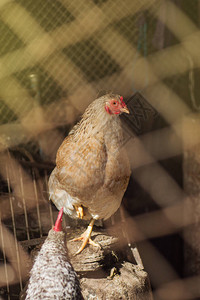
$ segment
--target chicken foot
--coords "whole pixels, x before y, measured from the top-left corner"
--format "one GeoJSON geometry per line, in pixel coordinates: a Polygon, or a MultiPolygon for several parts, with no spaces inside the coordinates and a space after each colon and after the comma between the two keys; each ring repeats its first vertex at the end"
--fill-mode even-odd
{"type": "Polygon", "coordinates": [[[91,236],[92,231],[95,220],[93,219],[92,218],[86,230],[80,237],[72,239],[71,241],[77,241],[81,240],[83,241],[81,246],[77,252],[74,254],[76,255],[80,253],[85,248],[87,244],[90,244],[96,247],[100,247],[100,245],[96,243],[90,238],[91,236]]]}

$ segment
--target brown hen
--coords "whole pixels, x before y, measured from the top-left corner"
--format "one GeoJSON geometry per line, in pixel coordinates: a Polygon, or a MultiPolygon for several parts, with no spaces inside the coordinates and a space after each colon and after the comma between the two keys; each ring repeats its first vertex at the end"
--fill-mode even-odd
{"type": "Polygon", "coordinates": [[[121,96],[112,94],[107,94],[93,101],[88,107],[82,117],[81,121],[75,125],[58,149],[56,160],[56,165],[49,179],[49,190],[51,199],[59,210],[63,207],[65,213],[74,218],[91,219],[90,223],[86,231],[81,237],[73,240],[83,240],[82,245],[77,253],[79,253],[83,250],[87,243],[95,244],[90,238],[95,219],[106,219],[116,212],[120,205],[130,177],[130,167],[128,158],[125,151],[122,146],[123,136],[119,115],[122,113],[129,113],[128,109],[121,96]]]}

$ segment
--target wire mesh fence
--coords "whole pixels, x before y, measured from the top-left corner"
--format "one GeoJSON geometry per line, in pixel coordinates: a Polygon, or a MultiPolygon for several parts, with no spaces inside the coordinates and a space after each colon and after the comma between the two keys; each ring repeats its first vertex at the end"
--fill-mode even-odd
{"type": "Polygon", "coordinates": [[[184,242],[194,250],[186,253],[187,261],[192,257],[196,264],[199,258],[199,240],[196,236],[196,242],[190,238],[191,230],[183,234],[185,228],[195,223],[195,228],[199,228],[199,210],[197,206],[198,200],[190,201],[190,193],[198,199],[199,187],[198,167],[199,123],[199,91],[198,87],[200,62],[199,57],[199,22],[200,4],[198,0],[191,1],[129,0],[121,1],[105,0],[81,1],[58,0],[54,1],[12,0],[3,0],[0,4],[0,143],[1,147],[0,194],[0,227],[1,270],[0,274],[1,296],[5,299],[17,299],[28,271],[20,261],[31,263],[25,247],[46,235],[53,222],[53,211],[48,199],[46,184],[55,159],[56,152],[64,137],[90,102],[103,92],[110,91],[124,95],[128,99],[136,92],[151,105],[160,116],[154,123],[148,123],[148,129],[140,138],[130,135],[126,142],[134,177],[124,200],[125,206],[136,218],[127,218],[129,238],[143,243],[143,258],[153,286],[155,299],[196,299],[200,298],[199,284],[199,266],[185,278],[184,265],[189,265],[184,259],[184,242]],[[160,253],[152,242],[157,238],[162,239],[163,247],[172,252],[173,245],[168,244],[174,242],[174,253],[171,263],[165,257],[167,250],[160,253]],[[193,183],[194,178],[197,183],[195,189],[184,190],[184,184],[188,187],[188,180],[193,183]],[[188,157],[196,157],[193,167],[189,168],[188,157]],[[167,239],[167,235],[177,235],[175,239],[167,239]],[[174,261],[178,258],[178,267],[174,261]],[[195,252],[196,256],[189,254],[195,252]],[[155,271],[154,264],[158,266],[155,271]]]}

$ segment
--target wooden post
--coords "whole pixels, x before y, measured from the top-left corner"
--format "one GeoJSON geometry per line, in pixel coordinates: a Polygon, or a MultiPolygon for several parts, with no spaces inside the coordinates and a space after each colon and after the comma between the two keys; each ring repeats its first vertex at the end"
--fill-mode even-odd
{"type": "MultiPolygon", "coordinates": [[[[92,232],[92,239],[102,247],[98,248],[90,246],[85,248],[83,252],[76,256],[72,255],[79,249],[80,244],[76,242],[70,242],[66,243],[70,253],[70,259],[76,271],[80,276],[80,282],[84,299],[108,299],[117,299],[148,300],[152,300],[152,295],[148,277],[142,266],[132,262],[127,259],[129,251],[128,245],[122,248],[121,240],[116,235],[112,236],[107,234],[105,230],[97,228],[99,229],[92,232]]],[[[82,228],[78,234],[79,236],[84,229],[82,228]]]]}
{"type": "MultiPolygon", "coordinates": [[[[113,300],[113,299],[136,300],[152,300],[152,294],[148,276],[141,266],[131,262],[127,259],[129,250],[128,245],[122,249],[121,241],[118,237],[109,235],[102,229],[94,229],[92,233],[92,239],[101,246],[100,248],[91,246],[87,246],[80,254],[74,255],[80,246],[80,243],[71,241],[72,237],[80,236],[86,228],[77,228],[71,235],[67,237],[67,245],[69,257],[72,264],[79,277],[82,292],[84,299],[113,300]]],[[[25,300],[28,282],[26,286],[20,295],[20,300],[25,300]]],[[[35,255],[38,253],[35,250],[35,255]]]]}

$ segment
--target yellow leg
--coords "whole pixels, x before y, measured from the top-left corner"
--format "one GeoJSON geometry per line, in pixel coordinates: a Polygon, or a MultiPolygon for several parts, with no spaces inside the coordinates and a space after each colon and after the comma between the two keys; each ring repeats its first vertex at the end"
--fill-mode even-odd
{"type": "Polygon", "coordinates": [[[75,253],[78,254],[85,248],[85,247],[88,243],[94,246],[99,247],[101,246],[90,239],[94,223],[94,221],[96,220],[92,219],[91,220],[86,231],[79,237],[72,240],[73,241],[77,241],[81,240],[83,241],[81,246],[77,252],[75,253]]]}
{"type": "Polygon", "coordinates": [[[77,214],[78,218],[83,219],[84,215],[84,211],[82,205],[78,206],[74,206],[75,209],[77,214]]]}

